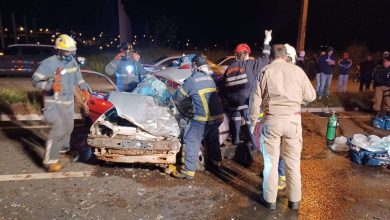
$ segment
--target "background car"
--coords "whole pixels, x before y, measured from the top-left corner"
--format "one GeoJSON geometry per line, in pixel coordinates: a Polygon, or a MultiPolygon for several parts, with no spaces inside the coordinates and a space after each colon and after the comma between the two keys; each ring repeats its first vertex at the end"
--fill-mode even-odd
{"type": "MultiPolygon", "coordinates": [[[[167,85],[170,90],[176,90],[184,81],[187,78],[191,75],[191,66],[192,65],[188,64],[183,65],[183,60],[191,60],[191,58],[195,55],[193,54],[189,54],[187,55],[178,57],[176,63],[179,65],[165,68],[163,70],[159,71],[154,74],[155,77],[161,80],[167,85]]],[[[208,59],[208,63],[210,67],[210,68],[213,72],[212,76],[217,82],[221,78],[224,72],[223,68],[209,60],[208,59]]]]}
{"type": "MultiPolygon", "coordinates": [[[[189,60],[190,57],[194,56],[194,54],[189,54],[191,55],[187,55],[187,59],[185,57],[181,57],[178,62],[181,64],[181,66],[169,67],[154,74],[155,77],[162,81],[167,85],[168,91],[172,94],[177,90],[187,77],[188,78],[191,74],[191,65],[182,65],[181,61],[184,60],[189,60]]],[[[229,114],[225,113],[224,121],[219,128],[220,134],[220,144],[224,143],[227,139],[229,134],[229,120],[228,115],[229,114]]],[[[213,72],[212,76],[218,87],[219,82],[222,78],[224,72],[222,68],[218,65],[209,60],[208,59],[208,64],[213,72]]]]}
{"type": "Polygon", "coordinates": [[[32,76],[41,61],[54,54],[55,50],[53,46],[49,45],[27,44],[16,44],[8,46],[1,52],[0,61],[0,75],[5,76],[32,76]]]}
{"type": "MultiPolygon", "coordinates": [[[[223,57],[216,62],[216,64],[222,68],[223,70],[223,72],[225,72],[228,66],[229,66],[236,61],[236,60],[235,56],[226,56],[224,57],[223,57]]],[[[250,57],[251,61],[252,60],[256,59],[254,57],[250,57]]]]}
{"type": "Polygon", "coordinates": [[[177,65],[177,63],[173,63],[179,59],[182,55],[172,55],[170,56],[164,56],[157,59],[152,62],[152,64],[143,64],[143,67],[150,72],[152,72],[154,73],[164,69],[168,67],[171,67],[177,65]]]}

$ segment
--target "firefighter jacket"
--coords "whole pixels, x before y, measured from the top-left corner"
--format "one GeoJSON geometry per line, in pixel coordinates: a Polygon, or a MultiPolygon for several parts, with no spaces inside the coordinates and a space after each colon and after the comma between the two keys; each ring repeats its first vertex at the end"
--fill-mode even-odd
{"type": "Polygon", "coordinates": [[[249,97],[252,91],[253,83],[258,75],[261,74],[261,69],[269,63],[270,46],[265,44],[262,56],[255,60],[237,61],[230,65],[225,72],[223,78],[223,84],[221,90],[221,95],[228,104],[229,110],[233,111],[247,109],[249,102],[249,97]]]}
{"type": "Polygon", "coordinates": [[[110,63],[105,66],[105,71],[109,76],[115,75],[116,79],[116,84],[119,91],[130,92],[134,90],[137,86],[141,80],[140,76],[150,73],[144,69],[140,63],[128,58],[124,56],[119,59],[113,59],[110,63]]]}
{"type": "Polygon", "coordinates": [[[84,90],[88,88],[87,84],[83,78],[79,66],[77,62],[73,57],[70,61],[62,60],[59,55],[54,55],[42,61],[36,71],[32,77],[32,82],[35,87],[43,91],[45,100],[54,100],[54,93],[52,89],[54,81],[54,78],[58,68],[60,68],[65,71],[61,76],[61,90],[59,93],[58,98],[54,101],[59,103],[64,102],[73,102],[74,98],[75,86],[79,86],[80,90],[84,90]]]}
{"type": "Polygon", "coordinates": [[[191,76],[184,81],[181,87],[175,93],[172,98],[173,102],[179,104],[187,99],[191,99],[194,114],[192,119],[201,122],[205,122],[219,120],[223,120],[223,111],[221,101],[218,95],[217,89],[214,81],[210,75],[202,71],[197,70],[193,72],[191,76]]]}
{"type": "Polygon", "coordinates": [[[304,71],[299,67],[284,60],[280,59],[276,59],[270,64],[265,67],[264,68],[262,76],[256,80],[253,93],[250,100],[250,119],[252,124],[255,124],[258,119],[260,108],[260,105],[266,114],[277,115],[290,115],[300,113],[302,102],[310,102],[314,101],[316,97],[316,93],[310,81],[304,71]]]}

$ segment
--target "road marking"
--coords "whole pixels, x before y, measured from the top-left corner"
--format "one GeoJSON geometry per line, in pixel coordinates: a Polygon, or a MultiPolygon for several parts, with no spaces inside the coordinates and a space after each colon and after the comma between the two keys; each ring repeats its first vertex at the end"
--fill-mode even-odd
{"type": "MultiPolygon", "coordinates": [[[[371,118],[374,116],[368,115],[362,115],[358,116],[338,116],[339,119],[346,119],[361,118],[371,118]]],[[[317,118],[326,119],[330,118],[327,116],[309,116],[307,117],[302,117],[302,119],[319,119],[317,118]]]]}
{"type": "MultiPolygon", "coordinates": [[[[0,127],[1,130],[8,130],[25,129],[43,129],[50,128],[50,126],[48,125],[23,125],[19,126],[12,126],[0,127]]],[[[79,124],[75,124],[74,127],[82,127],[86,125],[79,124]]]]}
{"type": "Polygon", "coordinates": [[[0,175],[0,182],[9,181],[33,180],[48,179],[55,179],[72,178],[76,178],[89,177],[91,176],[93,172],[91,171],[79,171],[75,172],[62,172],[46,173],[42,173],[22,174],[2,175],[0,175]]]}

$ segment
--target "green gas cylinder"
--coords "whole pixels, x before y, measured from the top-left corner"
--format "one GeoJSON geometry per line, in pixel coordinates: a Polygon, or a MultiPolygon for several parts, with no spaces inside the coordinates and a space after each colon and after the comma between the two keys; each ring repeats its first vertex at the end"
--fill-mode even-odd
{"type": "Polygon", "coordinates": [[[332,112],[332,113],[328,120],[326,136],[326,143],[328,146],[333,144],[335,139],[336,133],[337,128],[339,123],[338,122],[338,118],[336,114],[336,112],[332,112]]]}

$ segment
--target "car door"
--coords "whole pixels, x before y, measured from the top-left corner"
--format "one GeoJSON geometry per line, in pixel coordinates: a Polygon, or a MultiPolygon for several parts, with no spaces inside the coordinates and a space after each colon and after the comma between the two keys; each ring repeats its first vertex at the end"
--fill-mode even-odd
{"type": "Polygon", "coordinates": [[[11,74],[15,65],[14,65],[16,60],[20,59],[20,48],[18,47],[7,47],[3,52],[4,55],[0,56],[0,75],[6,75],[11,74]]]}
{"type": "Polygon", "coordinates": [[[24,73],[29,75],[34,73],[37,67],[38,67],[38,63],[41,61],[42,57],[40,48],[35,46],[24,46],[26,47],[21,47],[21,55],[19,59],[15,61],[15,64],[22,74],[24,73]]]}

